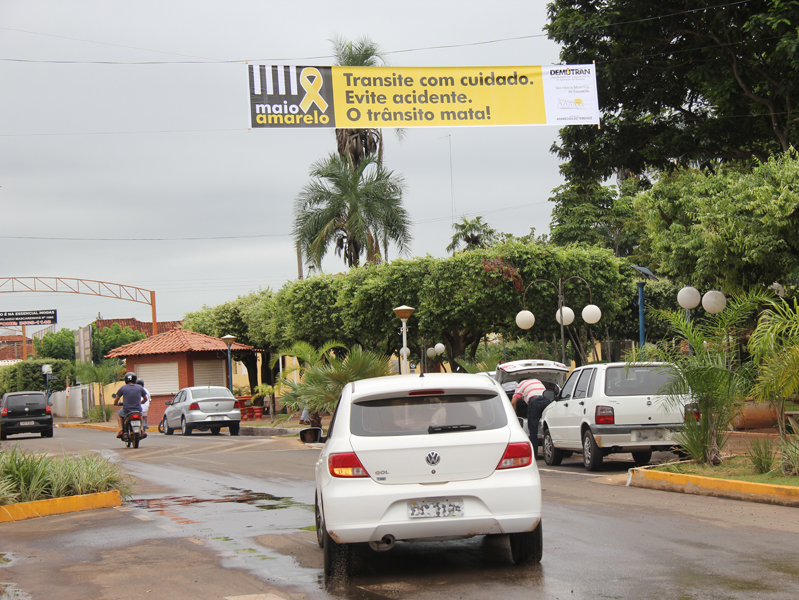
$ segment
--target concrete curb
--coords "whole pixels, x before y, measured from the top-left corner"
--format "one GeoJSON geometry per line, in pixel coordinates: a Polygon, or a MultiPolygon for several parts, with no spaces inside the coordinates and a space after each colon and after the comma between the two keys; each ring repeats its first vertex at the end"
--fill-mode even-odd
{"type": "Polygon", "coordinates": [[[6,505],[0,505],[0,523],[11,522],[31,518],[104,508],[121,506],[121,496],[119,491],[113,490],[108,492],[58,498],[6,505]]]}
{"type": "Polygon", "coordinates": [[[113,425],[109,425],[90,423],[62,423],[60,424],[55,424],[54,427],[61,428],[83,428],[90,429],[117,432],[117,426],[115,422],[113,425]]]}
{"type": "Polygon", "coordinates": [[[730,480],[664,472],[645,467],[629,469],[628,473],[627,486],[674,492],[726,498],[787,506],[799,507],[799,487],[763,484],[736,480],[730,480]]]}
{"type": "MultiPolygon", "coordinates": [[[[264,426],[257,426],[259,427],[241,425],[239,435],[244,436],[273,436],[298,434],[300,429],[296,428],[284,428],[264,426]]],[[[81,423],[69,424],[64,423],[60,424],[56,424],[55,427],[72,428],[83,428],[117,433],[117,425],[107,425],[95,423],[81,423]]],[[[148,433],[154,428],[150,427],[148,433]]]]}

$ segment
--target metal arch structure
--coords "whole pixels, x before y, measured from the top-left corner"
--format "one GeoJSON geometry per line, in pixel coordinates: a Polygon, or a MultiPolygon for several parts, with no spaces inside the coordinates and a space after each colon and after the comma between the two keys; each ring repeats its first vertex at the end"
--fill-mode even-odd
{"type": "MultiPolygon", "coordinates": [[[[50,293],[67,293],[97,296],[129,301],[150,305],[152,311],[153,335],[158,335],[157,325],[155,291],[122,284],[102,281],[73,278],[55,277],[0,277],[0,293],[29,293],[33,292],[50,293]]],[[[23,346],[25,338],[23,329],[23,346]]]]}

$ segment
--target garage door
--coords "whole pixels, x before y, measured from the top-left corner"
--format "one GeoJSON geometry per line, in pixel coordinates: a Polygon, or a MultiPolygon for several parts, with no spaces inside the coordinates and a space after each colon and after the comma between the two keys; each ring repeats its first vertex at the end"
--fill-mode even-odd
{"type": "Polygon", "coordinates": [[[199,386],[212,385],[226,387],[225,364],[226,360],[212,360],[196,361],[193,363],[194,367],[194,385],[199,386]]]}
{"type": "Polygon", "coordinates": [[[136,365],[136,375],[145,382],[145,386],[151,395],[166,394],[176,393],[180,389],[178,373],[178,362],[171,362],[167,363],[145,364],[136,365]]]}

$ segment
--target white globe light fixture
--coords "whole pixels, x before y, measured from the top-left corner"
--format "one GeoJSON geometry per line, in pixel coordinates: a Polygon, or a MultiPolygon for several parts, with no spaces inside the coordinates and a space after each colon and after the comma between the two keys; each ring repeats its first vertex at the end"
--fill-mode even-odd
{"type": "Polygon", "coordinates": [[[432,359],[433,358],[436,356],[436,351],[434,347],[431,347],[427,349],[426,353],[428,358],[432,359]]]}
{"type": "Polygon", "coordinates": [[[723,311],[726,306],[726,297],[722,292],[715,290],[710,290],[702,297],[702,306],[709,314],[717,314],[723,311]]]}
{"type": "Polygon", "coordinates": [[[597,306],[592,304],[588,304],[582,311],[582,318],[586,323],[590,324],[594,324],[598,322],[601,318],[602,313],[600,308],[597,306]]]}
{"type": "Polygon", "coordinates": [[[686,286],[678,292],[677,300],[679,305],[686,310],[690,310],[698,307],[701,301],[701,294],[697,289],[691,286],[686,286]]]}
{"type": "Polygon", "coordinates": [[[526,330],[530,329],[535,323],[535,318],[532,312],[527,310],[524,310],[519,312],[516,316],[516,323],[519,328],[526,330]]]}
{"type": "Polygon", "coordinates": [[[407,360],[410,354],[410,352],[409,348],[405,347],[404,347],[400,349],[400,356],[405,360],[407,360]]]}
{"type": "Polygon", "coordinates": [[[557,322],[562,325],[567,326],[571,324],[574,320],[574,311],[568,307],[564,306],[556,312],[555,317],[557,322]],[[561,310],[562,312],[562,317],[563,319],[561,324],[561,310]]]}
{"type": "Polygon", "coordinates": [[[435,350],[436,354],[443,354],[445,350],[445,345],[442,343],[437,343],[435,346],[435,350]]]}

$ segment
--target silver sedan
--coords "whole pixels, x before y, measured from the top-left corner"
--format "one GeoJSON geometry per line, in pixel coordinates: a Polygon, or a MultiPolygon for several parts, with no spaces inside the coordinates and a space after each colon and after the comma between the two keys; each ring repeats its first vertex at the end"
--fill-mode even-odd
{"type": "Polygon", "coordinates": [[[163,432],[167,435],[172,435],[175,429],[180,429],[184,435],[190,435],[193,430],[210,431],[215,435],[219,434],[222,427],[227,427],[232,435],[238,435],[240,426],[241,414],[239,401],[235,397],[227,388],[219,386],[195,386],[181,389],[172,400],[166,402],[167,406],[162,423],[163,432]]]}

